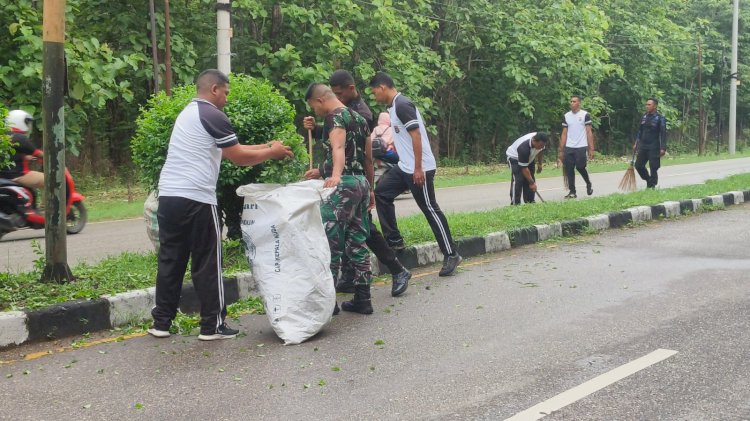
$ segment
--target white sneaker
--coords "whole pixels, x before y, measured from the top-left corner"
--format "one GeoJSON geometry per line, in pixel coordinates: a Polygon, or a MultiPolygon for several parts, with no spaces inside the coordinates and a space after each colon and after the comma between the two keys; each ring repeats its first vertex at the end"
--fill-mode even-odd
{"type": "Polygon", "coordinates": [[[157,338],[166,338],[170,336],[170,332],[169,331],[159,330],[155,328],[152,327],[147,330],[148,333],[153,336],[157,338]]]}

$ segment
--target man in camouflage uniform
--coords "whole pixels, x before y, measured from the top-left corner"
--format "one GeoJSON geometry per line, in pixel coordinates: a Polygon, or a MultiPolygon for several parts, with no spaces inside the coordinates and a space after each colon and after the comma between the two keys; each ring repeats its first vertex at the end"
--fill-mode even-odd
{"type": "MultiPolygon", "coordinates": [[[[339,276],[342,256],[346,254],[354,270],[354,278],[355,290],[353,300],[342,303],[342,310],[372,315],[373,310],[370,298],[370,286],[372,279],[368,250],[365,245],[370,229],[367,213],[373,179],[373,167],[368,127],[364,118],[341,103],[327,85],[315,83],[309,87],[305,99],[316,115],[325,119],[323,124],[322,139],[326,157],[324,162],[318,169],[310,170],[305,174],[306,178],[325,178],[325,187],[336,187],[335,191],[321,206],[321,212],[331,252],[331,262],[330,266],[335,285],[339,276]]],[[[337,304],[333,314],[339,313],[337,304]]]]}

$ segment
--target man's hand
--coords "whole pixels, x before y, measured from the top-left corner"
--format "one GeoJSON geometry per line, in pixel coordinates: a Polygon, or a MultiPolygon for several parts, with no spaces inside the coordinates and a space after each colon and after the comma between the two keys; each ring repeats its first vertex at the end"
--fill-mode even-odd
{"type": "Polygon", "coordinates": [[[588,152],[588,158],[589,160],[593,160],[595,155],[595,151],[592,149],[591,148],[588,152]]]}
{"type": "Polygon", "coordinates": [[[277,141],[273,141],[269,144],[271,151],[271,158],[274,159],[280,160],[288,157],[291,158],[294,156],[289,146],[284,146],[281,142],[277,141]]]}
{"type": "Polygon", "coordinates": [[[537,191],[537,187],[536,183],[531,183],[529,187],[531,191],[535,192],[537,191]]]}
{"type": "Polygon", "coordinates": [[[413,181],[415,185],[420,187],[424,185],[425,181],[425,174],[423,170],[419,169],[415,169],[413,176],[413,181]]]}
{"type": "Polygon", "coordinates": [[[543,167],[541,164],[537,166],[536,173],[541,173],[543,169],[543,167]]]}
{"type": "Polygon", "coordinates": [[[315,128],[315,121],[314,117],[308,116],[303,118],[303,127],[308,130],[311,130],[315,128]]]}
{"type": "Polygon", "coordinates": [[[340,181],[340,177],[338,176],[332,176],[328,178],[327,178],[324,183],[324,187],[328,188],[331,187],[335,187],[339,185],[340,181]]]}
{"type": "Polygon", "coordinates": [[[313,179],[320,179],[321,177],[320,171],[318,168],[314,168],[305,172],[304,177],[304,178],[308,180],[313,179]]]}
{"type": "Polygon", "coordinates": [[[660,157],[663,157],[665,155],[666,151],[665,149],[661,149],[660,152],[660,157]]]}
{"type": "Polygon", "coordinates": [[[374,191],[371,190],[370,193],[370,200],[368,208],[368,212],[372,211],[375,207],[375,195],[374,191]]]}

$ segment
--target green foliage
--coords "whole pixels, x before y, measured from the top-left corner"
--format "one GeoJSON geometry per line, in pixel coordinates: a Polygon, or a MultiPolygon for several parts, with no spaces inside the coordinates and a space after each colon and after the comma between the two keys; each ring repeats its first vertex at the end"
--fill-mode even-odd
{"type": "MultiPolygon", "coordinates": [[[[242,144],[264,144],[271,140],[280,140],[292,148],[295,155],[293,160],[271,161],[255,167],[238,167],[225,160],[222,164],[219,181],[219,187],[233,187],[254,182],[277,183],[286,183],[299,180],[306,167],[307,153],[302,137],[296,134],[293,123],[294,111],[292,107],[268,82],[243,75],[230,75],[230,92],[227,104],[224,110],[232,123],[242,144]]],[[[150,99],[136,122],[138,127],[135,136],[131,142],[133,161],[139,169],[142,180],[149,189],[156,189],[159,175],[166,159],[169,140],[174,122],[184,107],[195,95],[195,87],[190,85],[174,88],[172,98],[161,92],[150,99]]]]}
{"type": "Polygon", "coordinates": [[[10,142],[10,138],[8,134],[9,130],[6,125],[6,119],[8,111],[1,103],[0,105],[0,168],[7,168],[11,163],[12,157],[14,150],[10,142]]]}

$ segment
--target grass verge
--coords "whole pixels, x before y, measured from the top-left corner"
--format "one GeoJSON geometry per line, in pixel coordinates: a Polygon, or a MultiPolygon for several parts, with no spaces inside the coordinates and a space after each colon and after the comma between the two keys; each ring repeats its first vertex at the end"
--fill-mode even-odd
{"type": "MultiPolygon", "coordinates": [[[[499,164],[474,165],[445,167],[439,166],[435,179],[435,188],[454,187],[481,184],[486,184],[510,181],[510,171],[506,164],[499,164]]],[[[746,150],[733,155],[725,153],[701,156],[693,155],[685,155],[667,156],[661,159],[662,166],[667,166],[750,157],[750,150],[746,150]]],[[[597,173],[617,171],[626,171],[631,157],[597,156],[595,160],[589,162],[587,168],[590,173],[597,173]]],[[[539,178],[562,177],[562,167],[556,167],[554,159],[550,162],[545,162],[542,173],[535,175],[539,178]]],[[[552,159],[550,151],[545,158],[552,159]]]]}
{"type": "MultiPolygon", "coordinates": [[[[734,190],[743,190],[750,187],[750,174],[740,174],[720,180],[710,180],[705,184],[679,187],[660,190],[652,190],[574,201],[540,203],[532,205],[499,208],[489,211],[449,214],[448,218],[454,238],[485,235],[489,233],[538,224],[543,224],[622,210],[631,206],[657,204],[665,201],[698,198],[734,190]]],[[[0,274],[0,310],[32,309],[70,300],[96,298],[105,294],[114,294],[134,289],[141,289],[153,286],[156,273],[156,258],[154,253],[126,253],[111,257],[94,265],[80,264],[72,269],[77,277],[76,281],[66,284],[46,284],[38,282],[40,271],[44,268],[43,255],[36,261],[36,268],[33,272],[0,274]]],[[[399,219],[399,226],[407,244],[415,244],[434,241],[433,234],[422,214],[399,219]]],[[[226,241],[224,245],[224,266],[227,274],[249,269],[239,241],[226,241]]],[[[178,328],[182,333],[191,327],[187,321],[185,326],[178,328]]]]}

